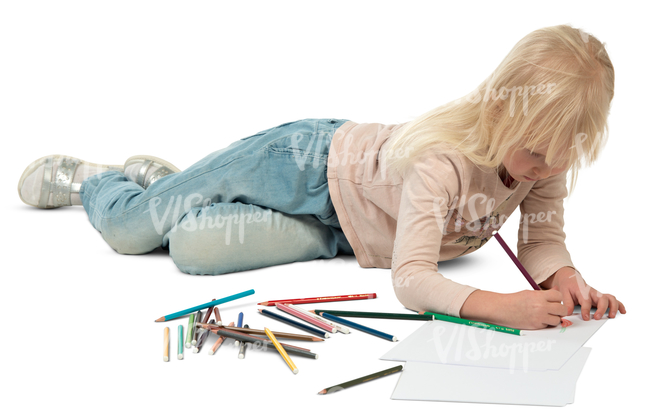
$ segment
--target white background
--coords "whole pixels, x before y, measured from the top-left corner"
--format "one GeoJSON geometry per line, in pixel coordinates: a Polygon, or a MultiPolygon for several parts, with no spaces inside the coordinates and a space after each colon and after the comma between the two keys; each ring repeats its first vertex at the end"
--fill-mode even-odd
{"type": "MultiPolygon", "coordinates": [[[[241,361],[228,341],[213,357],[205,351],[166,363],[162,360],[163,327],[170,325],[174,357],[177,325],[186,319],[165,324],[152,322],[162,315],[252,288],[257,294],[221,307],[223,319],[232,320],[242,310],[250,327],[291,330],[256,313],[256,303],[269,299],[376,292],[376,300],[330,304],[329,308],[406,312],[394,296],[388,269],[361,269],[353,257],[297,263],[223,276],[192,276],[180,273],[165,250],[138,256],[117,255],[101,238],[80,206],[43,211],[23,204],[16,193],[17,180],[28,163],[48,154],[64,154],[99,163],[120,164],[133,154],[151,154],[168,160],[182,169],[231,142],[279,124],[304,118],[344,118],[359,122],[400,123],[470,92],[495,69],[516,42],[536,28],[567,23],[591,33],[606,43],[616,71],[616,89],[610,116],[610,138],[600,161],[581,172],[576,192],[565,201],[567,244],[575,264],[592,286],[624,301],[629,313],[608,323],[585,345],[593,348],[577,386],[575,403],[554,411],[587,414],[629,410],[642,403],[645,392],[640,381],[648,373],[646,323],[640,309],[648,291],[647,248],[648,58],[644,15],[634,2],[458,2],[453,5],[431,2],[246,2],[94,1],[2,2],[0,8],[0,135],[3,144],[2,219],[3,276],[0,290],[2,406],[12,414],[62,411],[68,414],[182,414],[229,411],[277,413],[346,414],[365,409],[376,414],[445,414],[470,411],[485,414],[537,414],[552,411],[548,408],[456,403],[391,401],[398,374],[327,396],[316,395],[323,388],[399,364],[377,360],[393,344],[356,331],[310,346],[321,359],[294,358],[301,373],[294,375],[275,352],[251,352],[241,361]]],[[[447,278],[487,290],[513,292],[530,288],[495,240],[470,256],[439,264],[447,278]]],[[[414,322],[363,320],[403,340],[421,324],[414,322]]],[[[500,231],[510,246],[516,248],[517,216],[500,231]]]]}

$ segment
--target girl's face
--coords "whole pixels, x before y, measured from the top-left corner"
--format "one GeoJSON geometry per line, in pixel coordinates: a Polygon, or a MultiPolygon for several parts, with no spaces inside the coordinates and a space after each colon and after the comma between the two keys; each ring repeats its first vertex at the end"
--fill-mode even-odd
{"type": "Polygon", "coordinates": [[[520,182],[538,181],[561,173],[567,170],[569,166],[562,166],[551,169],[545,162],[546,153],[548,144],[536,150],[535,154],[527,149],[511,150],[507,153],[503,161],[503,164],[509,174],[516,180],[520,182]]]}

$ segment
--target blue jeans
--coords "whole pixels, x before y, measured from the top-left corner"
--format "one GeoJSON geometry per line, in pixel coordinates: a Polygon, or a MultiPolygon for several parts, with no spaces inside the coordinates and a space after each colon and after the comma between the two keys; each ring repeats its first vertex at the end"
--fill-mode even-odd
{"type": "Polygon", "coordinates": [[[347,119],[305,119],[283,124],[242,139],[221,150],[212,153],[182,172],[168,175],[156,181],[145,190],[118,171],[111,171],[88,177],[81,185],[80,196],[91,223],[113,249],[122,254],[143,254],[160,247],[169,247],[170,256],[181,271],[186,273],[215,275],[299,261],[335,257],[338,253],[354,255],[350,245],[342,231],[330,197],[327,179],[327,159],[333,134],[347,119]]]}

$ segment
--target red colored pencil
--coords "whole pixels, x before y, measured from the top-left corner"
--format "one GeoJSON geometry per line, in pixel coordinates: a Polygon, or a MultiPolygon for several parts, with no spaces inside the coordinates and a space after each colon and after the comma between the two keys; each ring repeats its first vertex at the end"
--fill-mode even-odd
{"type": "Polygon", "coordinates": [[[270,306],[274,306],[278,303],[297,304],[313,303],[330,302],[335,302],[353,300],[358,300],[373,299],[378,296],[374,293],[367,294],[342,295],[336,296],[330,296],[307,298],[289,299],[279,300],[275,300],[258,303],[258,305],[270,306]]]}

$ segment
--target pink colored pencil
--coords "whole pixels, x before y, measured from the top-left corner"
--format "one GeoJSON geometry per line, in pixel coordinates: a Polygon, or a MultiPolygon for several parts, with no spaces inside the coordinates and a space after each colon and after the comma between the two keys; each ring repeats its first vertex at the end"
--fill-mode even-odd
{"type": "Polygon", "coordinates": [[[336,333],[336,328],[331,325],[325,323],[309,316],[292,308],[287,305],[280,303],[276,303],[275,306],[279,309],[296,317],[310,323],[311,324],[332,333],[336,333]]]}
{"type": "MultiPolygon", "coordinates": [[[[224,341],[226,337],[222,336],[219,336],[219,337],[208,352],[208,355],[213,355],[215,354],[217,350],[224,341]]],[[[229,326],[233,326],[234,324],[234,322],[230,322],[229,326]]]]}

